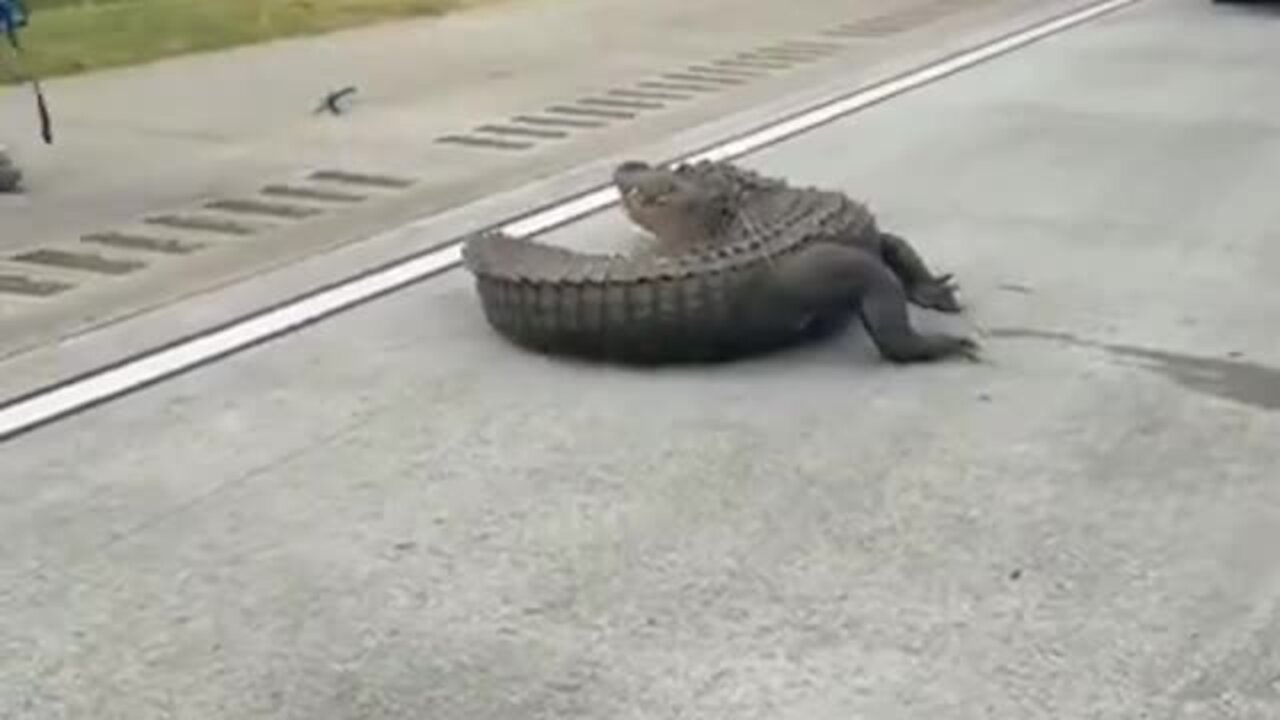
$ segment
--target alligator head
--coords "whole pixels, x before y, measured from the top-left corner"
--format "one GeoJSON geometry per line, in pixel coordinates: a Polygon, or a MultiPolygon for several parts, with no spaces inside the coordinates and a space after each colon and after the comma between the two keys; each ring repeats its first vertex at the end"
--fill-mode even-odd
{"type": "Polygon", "coordinates": [[[724,184],[702,175],[675,169],[655,167],[640,161],[626,161],[616,167],[612,177],[627,216],[637,225],[655,236],[660,243],[669,248],[695,245],[711,241],[724,226],[732,209],[732,198],[724,184]]]}

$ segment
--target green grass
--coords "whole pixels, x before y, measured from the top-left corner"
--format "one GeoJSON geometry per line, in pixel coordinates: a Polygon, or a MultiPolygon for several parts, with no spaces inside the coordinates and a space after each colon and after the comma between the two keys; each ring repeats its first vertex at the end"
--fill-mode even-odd
{"type": "MultiPolygon", "coordinates": [[[[194,52],[209,51],[286,37],[312,35],[391,19],[441,14],[492,0],[29,0],[32,16],[30,24],[23,32],[26,71],[43,78],[133,64],[194,52]]],[[[15,79],[0,69],[0,82],[11,83],[15,79]]]]}

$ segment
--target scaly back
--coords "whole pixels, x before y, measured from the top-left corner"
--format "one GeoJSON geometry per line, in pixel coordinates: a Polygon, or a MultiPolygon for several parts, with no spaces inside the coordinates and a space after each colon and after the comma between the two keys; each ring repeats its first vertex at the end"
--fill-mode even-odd
{"type": "Polygon", "coordinates": [[[874,217],[866,206],[850,199],[842,193],[811,187],[795,187],[781,179],[763,176],[753,171],[723,162],[702,161],[677,168],[676,174],[716,188],[726,196],[725,207],[729,217],[714,237],[708,237],[706,242],[713,245],[730,245],[749,242],[764,237],[769,246],[776,246],[776,237],[784,248],[792,243],[805,243],[812,235],[825,236],[835,233],[860,232],[874,225],[874,217]]]}
{"type": "Polygon", "coordinates": [[[611,255],[587,253],[488,232],[471,238],[463,247],[463,259],[469,271],[478,276],[511,282],[581,284],[622,284],[742,271],[838,233],[859,232],[875,223],[866,207],[837,192],[808,187],[801,188],[726,163],[705,161],[677,167],[675,173],[715,188],[723,194],[725,218],[714,235],[673,255],[611,255]]]}

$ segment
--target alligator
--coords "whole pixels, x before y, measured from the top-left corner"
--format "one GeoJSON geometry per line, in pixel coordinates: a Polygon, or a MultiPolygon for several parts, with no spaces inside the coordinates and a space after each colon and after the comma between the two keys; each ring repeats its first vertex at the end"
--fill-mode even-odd
{"type": "Polygon", "coordinates": [[[958,357],[977,360],[978,344],[969,337],[917,331],[911,324],[908,303],[947,313],[961,313],[952,274],[935,275],[905,238],[881,230],[869,208],[840,192],[799,186],[724,162],[702,161],[665,168],[630,159],[616,166],[612,178],[628,220],[654,236],[653,252],[592,254],[484,230],[467,238],[462,249],[463,266],[473,275],[485,319],[496,332],[518,346],[543,353],[644,365],[724,361],[773,351],[828,336],[859,316],[882,358],[893,363],[915,363],[958,357]]]}

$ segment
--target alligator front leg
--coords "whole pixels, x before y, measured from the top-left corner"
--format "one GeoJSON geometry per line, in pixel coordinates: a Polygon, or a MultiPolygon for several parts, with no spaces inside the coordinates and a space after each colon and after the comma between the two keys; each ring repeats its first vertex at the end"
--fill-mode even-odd
{"type": "Polygon", "coordinates": [[[876,255],[859,248],[824,242],[792,256],[776,259],[761,300],[766,306],[773,303],[774,311],[803,311],[821,315],[845,308],[855,308],[879,352],[887,360],[899,363],[923,362],[958,356],[977,359],[978,344],[969,338],[940,333],[921,333],[912,327],[908,311],[907,296],[902,283],[876,255]]]}
{"type": "Polygon", "coordinates": [[[949,313],[958,313],[963,309],[955,296],[956,287],[951,274],[935,276],[915,249],[904,239],[898,235],[880,231],[881,254],[885,262],[905,287],[908,299],[919,306],[949,313]]]}

